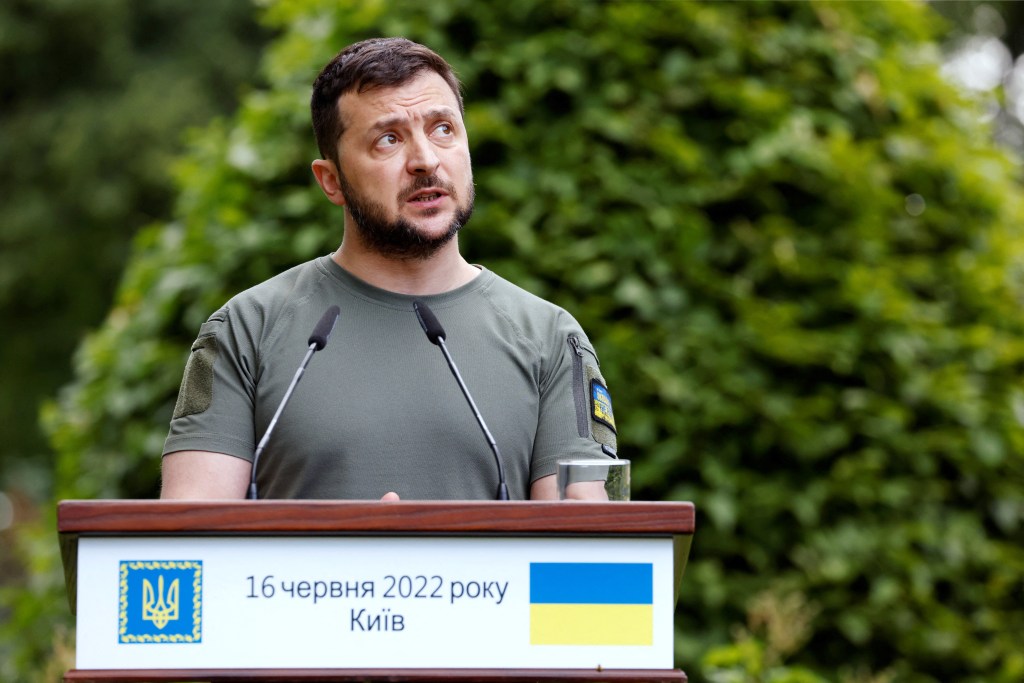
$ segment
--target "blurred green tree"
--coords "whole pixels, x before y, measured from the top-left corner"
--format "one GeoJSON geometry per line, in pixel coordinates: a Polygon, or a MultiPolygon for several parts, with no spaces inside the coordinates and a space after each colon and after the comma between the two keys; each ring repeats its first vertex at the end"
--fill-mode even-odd
{"type": "Polygon", "coordinates": [[[0,4],[0,233],[0,430],[0,630],[0,680],[21,681],[30,670],[38,680],[54,680],[62,672],[39,665],[39,653],[63,648],[67,638],[53,628],[53,613],[60,603],[45,603],[60,584],[40,567],[52,567],[52,527],[39,527],[35,506],[49,503],[55,458],[39,425],[40,403],[72,378],[70,356],[88,329],[98,327],[109,308],[134,235],[142,226],[169,215],[175,197],[169,165],[184,149],[184,130],[234,110],[242,87],[254,84],[260,49],[271,33],[255,20],[256,9],[248,2],[181,3],[174,0],[96,0],[84,3],[61,0],[7,0],[0,4]],[[8,527],[26,525],[17,533],[8,527]]]}
{"type": "Polygon", "coordinates": [[[998,143],[1012,150],[1018,155],[1024,154],[1024,58],[1020,57],[1024,50],[1024,3],[1003,1],[969,2],[960,0],[931,3],[934,9],[950,20],[951,27],[941,44],[945,53],[943,71],[949,80],[959,83],[968,91],[973,93],[992,122],[992,134],[998,143]]]}
{"type": "Polygon", "coordinates": [[[480,207],[463,240],[469,256],[576,313],[600,351],[622,424],[620,450],[634,461],[635,497],[695,500],[701,518],[680,602],[677,656],[695,680],[792,680],[1017,681],[1023,676],[1024,586],[1024,314],[1024,210],[1017,162],[995,147],[976,107],[939,76],[940,18],[915,2],[581,3],[566,0],[430,3],[284,0],[267,5],[266,21],[282,31],[263,62],[268,89],[251,94],[235,118],[202,131],[178,169],[180,194],[174,220],[142,232],[108,321],[78,349],[75,381],[48,410],[47,424],[58,453],[61,496],[155,496],[159,453],[187,350],[202,320],[238,290],[337,245],[342,220],[310,181],[308,163],[315,153],[305,112],[310,84],[318,69],[343,45],[373,34],[401,34],[430,45],[451,60],[467,84],[467,113],[480,207]],[[730,643],[731,628],[745,621],[755,636],[730,643]]]}
{"type": "Polygon", "coordinates": [[[6,332],[0,344],[0,364],[4,375],[0,393],[0,422],[6,429],[0,448],[0,487],[11,467],[33,464],[47,471],[52,459],[43,434],[37,427],[39,404],[71,378],[70,356],[85,332],[102,321],[127,258],[132,235],[145,224],[167,216],[173,200],[169,161],[182,152],[184,129],[233,111],[241,85],[254,82],[259,48],[270,36],[256,21],[254,8],[246,2],[180,3],[172,0],[75,2],[63,0],[11,0],[0,5],[0,130],[0,193],[0,325],[6,332]]]}

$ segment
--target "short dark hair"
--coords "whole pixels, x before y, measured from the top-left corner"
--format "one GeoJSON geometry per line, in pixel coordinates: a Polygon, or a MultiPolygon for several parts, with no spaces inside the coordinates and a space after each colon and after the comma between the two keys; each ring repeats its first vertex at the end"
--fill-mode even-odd
{"type": "Polygon", "coordinates": [[[336,55],[323,69],[314,82],[311,100],[311,115],[316,140],[322,158],[337,161],[337,142],[344,130],[338,107],[338,98],[351,91],[362,92],[377,87],[396,87],[404,84],[425,70],[434,71],[446,81],[458,100],[460,112],[464,113],[460,82],[451,66],[440,56],[428,48],[404,38],[373,38],[353,44],[336,55]]]}

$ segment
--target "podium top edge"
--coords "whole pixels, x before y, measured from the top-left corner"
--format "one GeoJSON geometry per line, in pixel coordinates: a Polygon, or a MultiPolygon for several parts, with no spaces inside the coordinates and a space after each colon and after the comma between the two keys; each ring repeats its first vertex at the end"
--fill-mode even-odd
{"type": "Polygon", "coordinates": [[[616,502],[608,503],[541,501],[503,502],[495,501],[398,501],[394,502],[305,500],[241,501],[118,500],[66,500],[58,503],[58,531],[62,534],[164,534],[217,533],[234,535],[363,533],[398,534],[402,533],[469,534],[575,534],[690,535],[695,531],[695,509],[691,502],[616,502]]]}

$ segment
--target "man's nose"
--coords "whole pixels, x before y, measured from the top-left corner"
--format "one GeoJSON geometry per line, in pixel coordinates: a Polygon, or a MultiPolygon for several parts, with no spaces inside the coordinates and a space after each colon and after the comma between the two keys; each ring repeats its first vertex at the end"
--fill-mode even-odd
{"type": "Polygon", "coordinates": [[[408,143],[407,172],[416,175],[430,175],[434,173],[439,165],[440,160],[431,142],[424,136],[416,135],[408,143]]]}

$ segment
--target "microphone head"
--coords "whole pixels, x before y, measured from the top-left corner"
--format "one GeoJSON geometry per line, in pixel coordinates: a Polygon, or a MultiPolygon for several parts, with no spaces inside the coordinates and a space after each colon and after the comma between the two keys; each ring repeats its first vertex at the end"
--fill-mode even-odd
{"type": "Polygon", "coordinates": [[[423,302],[419,300],[413,300],[413,306],[420,324],[432,344],[440,345],[440,341],[446,339],[446,334],[442,326],[428,306],[423,302]]]}
{"type": "Polygon", "coordinates": [[[340,312],[338,305],[331,305],[325,312],[314,329],[307,343],[309,345],[315,345],[315,350],[320,351],[325,347],[338,319],[340,312]]]}

